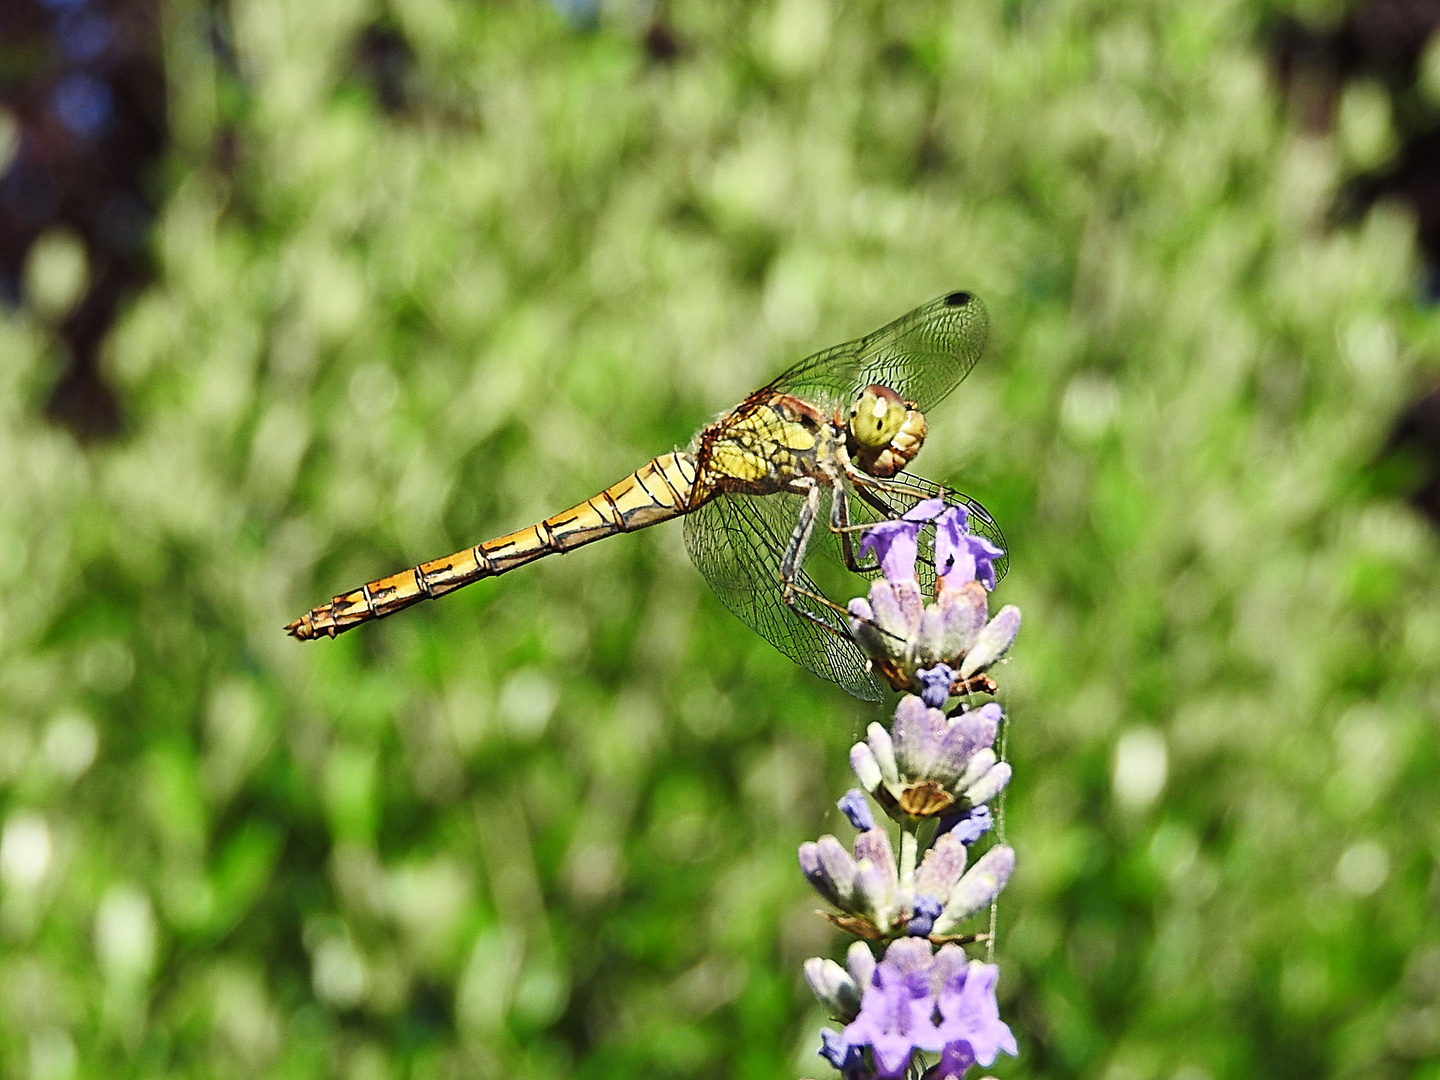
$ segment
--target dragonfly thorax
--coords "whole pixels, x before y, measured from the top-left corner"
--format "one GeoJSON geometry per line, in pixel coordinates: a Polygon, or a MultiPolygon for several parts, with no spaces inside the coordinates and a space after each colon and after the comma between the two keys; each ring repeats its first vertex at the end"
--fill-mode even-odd
{"type": "Polygon", "coordinates": [[[803,491],[813,478],[830,476],[838,470],[842,444],[822,412],[801,399],[785,395],[754,395],[745,404],[703,429],[692,448],[699,476],[689,500],[696,507],[720,492],[764,495],[782,491],[803,491]]]}
{"type": "Polygon", "coordinates": [[[873,384],[865,388],[853,405],[846,429],[846,447],[852,461],[864,472],[880,478],[892,477],[905,468],[918,453],[926,434],[926,424],[924,414],[885,385],[873,384]]]}

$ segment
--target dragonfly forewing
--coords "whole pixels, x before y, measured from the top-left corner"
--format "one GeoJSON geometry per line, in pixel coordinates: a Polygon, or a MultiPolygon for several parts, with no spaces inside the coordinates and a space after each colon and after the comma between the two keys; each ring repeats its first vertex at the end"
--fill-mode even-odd
{"type": "Polygon", "coordinates": [[[865,387],[875,382],[888,387],[926,413],[962,383],[978,361],[988,337],[988,313],[979,298],[968,292],[953,292],[929,302],[864,337],[825,350],[797,363],[772,382],[768,389],[805,398],[829,409],[847,409],[865,387]]]}

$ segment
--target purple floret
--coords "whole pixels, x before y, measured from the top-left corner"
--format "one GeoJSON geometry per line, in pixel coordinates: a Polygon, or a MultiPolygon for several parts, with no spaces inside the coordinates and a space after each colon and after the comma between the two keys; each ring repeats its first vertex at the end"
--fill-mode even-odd
{"type": "Polygon", "coordinates": [[[965,844],[972,844],[991,829],[993,823],[989,807],[985,805],[980,805],[957,814],[941,817],[935,840],[941,836],[952,832],[965,844]]]}
{"type": "Polygon", "coordinates": [[[939,1050],[944,1047],[932,1018],[935,1008],[928,972],[923,970],[904,972],[887,957],[877,967],[871,983],[864,993],[859,1016],[843,1030],[844,1040],[852,1046],[871,1046],[879,1076],[890,1079],[902,1076],[916,1049],[939,1050]]]}
{"type": "Polygon", "coordinates": [[[918,534],[923,525],[941,513],[944,505],[938,498],[918,503],[898,519],[879,523],[865,533],[861,546],[862,554],[873,549],[881,566],[885,579],[889,581],[915,580],[915,563],[918,553],[918,534]]]}
{"type": "Polygon", "coordinates": [[[848,1044],[841,1035],[829,1029],[821,1029],[821,1046],[818,1052],[824,1058],[847,1080],[859,1080],[870,1075],[870,1071],[866,1066],[861,1048],[848,1044]]]}
{"type": "Polygon", "coordinates": [[[862,832],[875,828],[875,821],[863,792],[852,788],[838,801],[837,805],[853,827],[862,832]]]}
{"type": "Polygon", "coordinates": [[[923,938],[930,934],[936,920],[943,911],[943,904],[941,900],[931,895],[921,894],[916,897],[913,906],[913,915],[906,925],[906,934],[923,938]]]}
{"type": "Polygon", "coordinates": [[[976,1063],[986,1067],[992,1064],[1001,1049],[1013,1057],[1019,1053],[1011,1028],[1000,1020],[995,994],[998,970],[996,965],[972,961],[965,968],[952,974],[940,989],[938,999],[941,1022],[938,1029],[946,1046],[962,1042],[968,1045],[976,1063]]]}
{"type": "Polygon", "coordinates": [[[916,677],[921,685],[920,697],[927,707],[937,709],[943,708],[950,696],[950,687],[957,673],[946,664],[942,663],[934,667],[916,672],[916,677]]]}
{"type": "Polygon", "coordinates": [[[946,509],[936,522],[935,562],[937,573],[946,585],[955,585],[970,580],[978,580],[989,590],[993,590],[997,582],[993,563],[1005,553],[986,539],[967,532],[968,515],[964,508],[955,506],[946,509]]]}

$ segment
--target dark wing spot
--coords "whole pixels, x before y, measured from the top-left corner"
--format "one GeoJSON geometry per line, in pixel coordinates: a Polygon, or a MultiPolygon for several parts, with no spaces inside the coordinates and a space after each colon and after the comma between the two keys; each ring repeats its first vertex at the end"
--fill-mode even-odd
{"type": "Polygon", "coordinates": [[[962,307],[970,303],[972,299],[972,294],[964,291],[958,291],[945,296],[945,304],[950,307],[962,307]]]}

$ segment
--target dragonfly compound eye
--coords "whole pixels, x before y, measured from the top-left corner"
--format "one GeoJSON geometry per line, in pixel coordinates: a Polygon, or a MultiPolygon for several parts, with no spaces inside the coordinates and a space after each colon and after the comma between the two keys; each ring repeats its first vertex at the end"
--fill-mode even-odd
{"type": "Polygon", "coordinates": [[[852,407],[850,422],[850,434],[859,447],[868,450],[878,450],[889,445],[899,432],[905,418],[907,409],[902,399],[893,391],[883,385],[873,384],[865,389],[852,407]]]}

